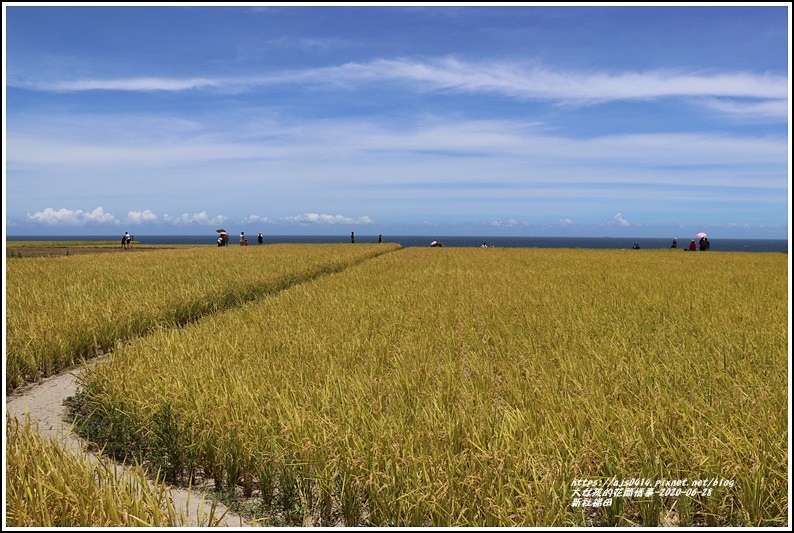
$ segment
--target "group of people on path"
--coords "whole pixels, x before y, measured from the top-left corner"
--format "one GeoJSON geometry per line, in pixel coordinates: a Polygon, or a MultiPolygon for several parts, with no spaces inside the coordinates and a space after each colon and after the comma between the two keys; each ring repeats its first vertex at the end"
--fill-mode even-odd
{"type": "MultiPolygon", "coordinates": [[[[217,241],[219,247],[223,246],[227,246],[229,241],[229,234],[225,231],[219,231],[219,235],[217,241]]],[[[239,244],[242,246],[248,246],[248,240],[243,231],[241,231],[239,239],[239,244]]],[[[264,240],[262,232],[259,232],[257,239],[259,245],[263,244],[264,240]]]]}
{"type": "Polygon", "coordinates": [[[123,237],[122,235],[121,242],[121,248],[123,249],[127,249],[131,248],[131,243],[134,237],[127,232],[126,231],[123,237]]]}
{"type": "MultiPolygon", "coordinates": [[[[229,236],[227,232],[223,231],[219,232],[219,236],[217,240],[218,247],[227,246],[229,241],[229,236]]],[[[239,239],[239,244],[242,246],[248,246],[248,240],[243,231],[241,231],[239,239]]],[[[258,241],[258,244],[262,245],[264,240],[262,232],[259,232],[257,237],[258,241]]]]}
{"type": "MultiPolygon", "coordinates": [[[[704,234],[699,240],[699,250],[704,251],[709,250],[710,247],[710,243],[707,237],[704,234]]],[[[698,242],[693,238],[685,250],[694,251],[698,251],[698,242]]],[[[671,249],[678,249],[678,238],[673,238],[671,246],[671,249]]],[[[640,249],[640,245],[636,243],[632,245],[632,249],[640,249]]]]}
{"type": "MultiPolygon", "coordinates": [[[[699,239],[699,249],[702,251],[707,251],[710,247],[710,243],[707,237],[704,236],[699,239]]],[[[698,251],[698,244],[695,239],[692,239],[689,244],[688,249],[690,251],[698,251]]],[[[677,238],[674,238],[672,243],[671,248],[677,248],[677,238]]]]}
{"type": "MultiPolygon", "coordinates": [[[[218,230],[219,235],[217,240],[217,244],[219,247],[228,245],[229,239],[228,233],[224,230],[218,230]]],[[[243,231],[240,231],[239,244],[242,246],[248,246],[248,240],[243,231]]],[[[258,244],[263,244],[264,240],[262,232],[259,232],[257,238],[258,244]]],[[[355,235],[352,231],[350,237],[351,243],[355,243],[355,235]]],[[[383,243],[383,235],[378,235],[378,243],[383,243]]]]}

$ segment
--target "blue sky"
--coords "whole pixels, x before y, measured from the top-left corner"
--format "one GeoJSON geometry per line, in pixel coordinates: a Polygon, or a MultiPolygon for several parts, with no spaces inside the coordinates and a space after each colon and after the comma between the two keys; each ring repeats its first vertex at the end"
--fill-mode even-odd
{"type": "Polygon", "coordinates": [[[790,219],[789,79],[790,13],[789,4],[701,6],[421,6],[215,6],[33,6],[4,3],[4,222],[7,235],[203,234],[222,226],[233,232],[281,234],[364,234],[684,237],[705,230],[716,238],[788,238],[790,219]]]}

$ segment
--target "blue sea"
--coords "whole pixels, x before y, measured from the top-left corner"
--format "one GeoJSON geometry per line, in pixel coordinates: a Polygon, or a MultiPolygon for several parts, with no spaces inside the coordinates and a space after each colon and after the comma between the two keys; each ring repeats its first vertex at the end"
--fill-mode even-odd
{"type": "MultiPolygon", "coordinates": [[[[489,246],[501,247],[542,248],[630,249],[637,243],[641,249],[667,249],[671,247],[672,239],[666,238],[581,237],[514,237],[496,236],[492,237],[472,236],[425,236],[383,235],[383,242],[400,243],[404,247],[429,246],[432,241],[441,241],[445,247],[481,247],[484,243],[489,246]]],[[[712,251],[773,252],[788,253],[788,239],[722,239],[709,237],[712,251]]],[[[171,244],[216,245],[217,234],[191,235],[150,235],[140,234],[134,236],[134,240],[142,244],[171,244]]],[[[313,236],[299,235],[264,235],[264,244],[287,243],[350,243],[350,234],[313,236]]],[[[6,236],[7,241],[30,240],[55,241],[59,240],[74,241],[118,240],[119,236],[51,236],[6,236]]],[[[356,234],[356,243],[378,243],[378,235],[360,235],[356,234]]],[[[688,239],[678,239],[678,248],[684,250],[689,244],[688,239]]],[[[230,245],[237,245],[237,235],[231,235],[230,245]]],[[[249,245],[257,245],[256,236],[252,235],[249,240],[249,245]]]]}

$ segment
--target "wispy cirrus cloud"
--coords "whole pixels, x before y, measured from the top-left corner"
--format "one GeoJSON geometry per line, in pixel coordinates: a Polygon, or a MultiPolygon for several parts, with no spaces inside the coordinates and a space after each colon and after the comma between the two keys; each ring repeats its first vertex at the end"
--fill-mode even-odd
{"type": "Polygon", "coordinates": [[[234,82],[230,79],[220,79],[216,80],[204,78],[191,78],[181,79],[150,77],[142,77],[140,78],[96,79],[85,79],[81,80],[57,82],[50,85],[43,85],[31,88],[61,92],[98,91],[102,90],[115,91],[159,91],[176,92],[194,89],[219,88],[232,86],[234,82]]]}
{"type": "Polygon", "coordinates": [[[402,60],[379,60],[366,64],[351,64],[321,70],[322,74],[333,80],[370,81],[387,80],[416,82],[433,89],[446,89],[473,92],[491,92],[519,98],[534,98],[552,100],[606,101],[611,100],[681,96],[723,96],[786,99],[788,94],[788,79],[784,76],[738,72],[708,74],[684,71],[680,69],[611,73],[594,71],[584,72],[556,70],[513,63],[474,63],[446,58],[425,62],[402,60]]]}
{"type": "Polygon", "coordinates": [[[82,91],[158,91],[177,92],[190,90],[251,91],[264,87],[295,84],[340,89],[354,89],[380,84],[399,84],[415,91],[445,91],[480,94],[495,94],[518,99],[533,99],[582,104],[621,100],[651,99],[677,97],[711,98],[705,102],[713,108],[729,112],[759,112],[769,116],[786,116],[789,79],[784,75],[743,72],[693,72],[677,69],[629,72],[569,71],[509,62],[469,62],[451,58],[441,58],[436,60],[380,59],[365,63],[349,63],[331,67],[284,71],[267,76],[169,78],[159,77],[99,78],[62,81],[15,83],[9,80],[9,85],[41,91],[71,92],[82,91]],[[712,99],[758,99],[758,102],[742,103],[712,99]]]}
{"type": "Polygon", "coordinates": [[[785,99],[779,99],[760,101],[751,101],[732,99],[707,98],[700,101],[700,103],[705,106],[725,115],[732,115],[740,117],[777,118],[787,116],[788,110],[788,101],[785,99]]]}
{"type": "Polygon", "coordinates": [[[556,159],[566,165],[577,164],[588,165],[621,162],[645,166],[688,165],[737,165],[785,163],[788,143],[786,138],[703,133],[641,133],[602,135],[589,138],[576,138],[551,134],[538,125],[518,120],[452,120],[428,118],[414,118],[396,127],[361,119],[317,120],[308,119],[298,123],[241,119],[231,124],[208,122],[201,127],[167,127],[153,131],[145,116],[138,122],[110,115],[102,120],[78,118],[60,123],[57,117],[27,117],[10,127],[8,163],[14,165],[36,166],[49,165],[119,165],[136,167],[237,160],[300,160],[325,162],[392,158],[401,163],[464,156],[469,158],[532,158],[535,164],[556,159]]]}

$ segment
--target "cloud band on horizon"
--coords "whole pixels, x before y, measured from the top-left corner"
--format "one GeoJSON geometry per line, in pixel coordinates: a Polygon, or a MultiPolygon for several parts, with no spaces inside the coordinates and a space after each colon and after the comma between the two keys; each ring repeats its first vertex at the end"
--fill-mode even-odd
{"type": "MultiPolygon", "coordinates": [[[[219,215],[211,217],[204,211],[192,214],[185,213],[179,216],[173,216],[166,214],[159,217],[150,210],[140,211],[130,211],[125,219],[121,219],[105,211],[103,207],[99,206],[92,211],[75,210],[63,208],[56,210],[50,207],[26,216],[28,221],[35,222],[45,225],[64,225],[77,226],[89,224],[111,224],[118,225],[125,224],[138,225],[146,223],[156,223],[160,222],[177,226],[192,225],[215,226],[230,222],[230,217],[219,215]]],[[[340,224],[359,225],[374,225],[374,220],[368,216],[352,217],[339,214],[334,215],[313,213],[305,213],[300,215],[280,217],[277,222],[272,222],[269,218],[256,215],[250,215],[242,220],[243,223],[260,223],[271,224],[278,223],[290,225],[336,225],[340,224]]]]}

